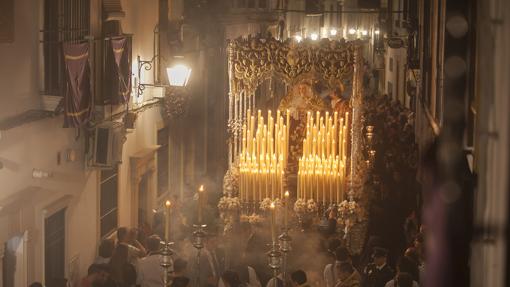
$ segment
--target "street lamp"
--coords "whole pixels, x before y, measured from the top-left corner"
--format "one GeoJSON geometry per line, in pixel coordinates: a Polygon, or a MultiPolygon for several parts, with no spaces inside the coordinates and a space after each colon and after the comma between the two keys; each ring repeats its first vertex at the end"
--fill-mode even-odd
{"type": "Polygon", "coordinates": [[[191,73],[191,68],[188,67],[182,64],[178,64],[166,69],[167,71],[168,80],[170,84],[170,86],[179,87],[185,87],[187,84],[189,80],[191,73]]]}
{"type": "MultiPolygon", "coordinates": [[[[169,85],[150,83],[142,83],[141,78],[141,73],[144,68],[147,72],[153,68],[153,64],[156,59],[161,56],[155,55],[150,61],[141,60],[140,56],[137,57],[138,63],[138,80],[137,97],[141,96],[147,86],[155,87],[176,88],[182,88],[186,86],[189,80],[191,73],[191,69],[182,63],[177,61],[170,67],[166,69],[169,85]]],[[[174,59],[182,59],[182,57],[175,56],[174,59]]]]}

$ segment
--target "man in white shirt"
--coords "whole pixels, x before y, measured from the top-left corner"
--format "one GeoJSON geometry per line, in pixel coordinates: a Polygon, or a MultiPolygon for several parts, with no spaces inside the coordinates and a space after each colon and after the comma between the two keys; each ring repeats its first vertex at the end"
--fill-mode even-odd
{"type": "MultiPolygon", "coordinates": [[[[147,240],[147,245],[149,252],[147,256],[139,260],[138,265],[137,284],[143,287],[159,287],[164,285],[163,280],[164,269],[161,265],[162,258],[160,252],[160,245],[161,239],[156,235],[151,235],[147,240]]],[[[172,265],[171,271],[173,267],[172,265]]]]}

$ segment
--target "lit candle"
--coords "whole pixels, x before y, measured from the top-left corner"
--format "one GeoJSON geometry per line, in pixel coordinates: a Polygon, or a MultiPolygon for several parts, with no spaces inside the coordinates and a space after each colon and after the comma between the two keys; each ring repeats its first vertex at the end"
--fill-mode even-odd
{"type": "Polygon", "coordinates": [[[285,199],[284,204],[284,224],[286,230],[288,226],[288,212],[289,196],[290,196],[289,191],[286,191],[284,195],[285,199]]]}
{"type": "Polygon", "coordinates": [[[171,201],[169,200],[168,199],[165,203],[165,241],[168,242],[169,242],[169,238],[170,222],[170,215],[171,201]]]}
{"type": "Polygon", "coordinates": [[[271,214],[271,227],[272,241],[274,245],[276,242],[275,222],[275,217],[276,210],[274,201],[273,203],[272,201],[270,206],[271,214]]]}
{"type": "Polygon", "coordinates": [[[199,187],[198,194],[198,221],[200,225],[202,222],[202,218],[203,198],[203,194],[205,190],[204,187],[204,185],[202,185],[199,187]]]}

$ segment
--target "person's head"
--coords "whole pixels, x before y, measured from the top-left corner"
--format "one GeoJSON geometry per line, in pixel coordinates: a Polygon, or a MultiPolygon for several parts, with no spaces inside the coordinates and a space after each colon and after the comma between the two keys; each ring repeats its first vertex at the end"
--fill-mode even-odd
{"type": "Polygon", "coordinates": [[[351,258],[349,250],[344,246],[339,246],[335,251],[335,257],[336,261],[343,262],[351,262],[351,258]]]}
{"type": "Polygon", "coordinates": [[[376,266],[382,266],[387,263],[387,259],[388,251],[385,249],[380,247],[376,247],[374,248],[373,257],[373,261],[376,266]]]}
{"type": "Polygon", "coordinates": [[[293,286],[299,286],[304,284],[307,282],[307,278],[306,273],[302,270],[298,270],[291,273],[291,281],[293,286]]]}
{"type": "Polygon", "coordinates": [[[343,281],[344,280],[348,278],[354,271],[354,269],[351,263],[347,262],[343,262],[341,263],[336,265],[336,267],[338,274],[339,279],[343,281]]]}
{"type": "Polygon", "coordinates": [[[114,242],[112,239],[103,239],[100,244],[100,245],[98,249],[98,254],[100,257],[107,258],[111,258],[115,247],[114,242]]]}
{"type": "Polygon", "coordinates": [[[411,275],[407,273],[399,273],[396,278],[394,286],[397,287],[412,287],[413,285],[413,280],[411,275]]]}
{"type": "Polygon", "coordinates": [[[117,230],[117,240],[120,242],[126,242],[128,238],[128,231],[129,231],[127,227],[119,227],[117,230]]]}
{"type": "Polygon", "coordinates": [[[230,270],[228,270],[224,272],[221,277],[225,286],[226,287],[237,287],[241,286],[241,282],[239,276],[237,272],[230,270]]]}
{"type": "Polygon", "coordinates": [[[161,238],[157,235],[152,235],[148,237],[146,241],[147,243],[147,247],[149,252],[158,252],[160,249],[161,238]]]}
{"type": "Polygon", "coordinates": [[[172,282],[171,287],[188,287],[190,283],[190,279],[186,277],[175,277],[172,282]]]}
{"type": "Polygon", "coordinates": [[[92,283],[97,284],[102,284],[106,282],[108,278],[109,274],[109,270],[107,266],[102,264],[93,264],[91,265],[90,265],[87,272],[87,276],[92,283]]]}
{"type": "Polygon", "coordinates": [[[187,265],[188,265],[187,261],[181,258],[177,258],[174,262],[173,264],[174,270],[174,274],[177,276],[182,276],[185,274],[186,274],[187,269],[187,265]]]}

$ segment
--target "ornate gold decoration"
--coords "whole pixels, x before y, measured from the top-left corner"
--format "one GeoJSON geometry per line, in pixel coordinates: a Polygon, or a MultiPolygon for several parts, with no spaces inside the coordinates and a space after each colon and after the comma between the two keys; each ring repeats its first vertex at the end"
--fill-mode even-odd
{"type": "Polygon", "coordinates": [[[241,38],[230,41],[231,57],[234,78],[239,82],[234,88],[253,91],[263,80],[273,75],[281,77],[283,81],[290,85],[294,84],[305,78],[315,78],[325,81],[331,88],[340,84],[345,80],[352,77],[354,69],[354,52],[358,42],[333,41],[325,38],[317,42],[307,42],[297,43],[288,38],[284,43],[272,38],[259,37],[241,38]]]}

